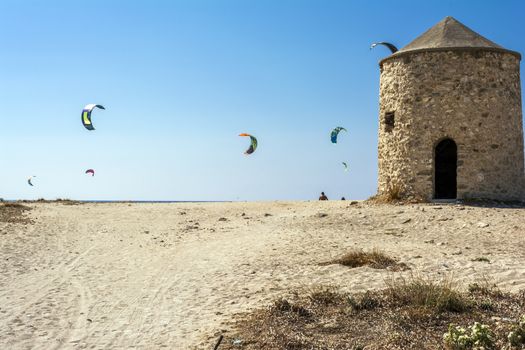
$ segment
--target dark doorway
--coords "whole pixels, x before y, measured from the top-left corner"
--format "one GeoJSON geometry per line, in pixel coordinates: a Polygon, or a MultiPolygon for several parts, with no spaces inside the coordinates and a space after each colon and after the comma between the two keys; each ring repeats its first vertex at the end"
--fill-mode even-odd
{"type": "Polygon", "coordinates": [[[457,195],[457,147],[455,142],[451,139],[444,139],[435,146],[435,160],[434,197],[436,199],[455,199],[457,195]]]}

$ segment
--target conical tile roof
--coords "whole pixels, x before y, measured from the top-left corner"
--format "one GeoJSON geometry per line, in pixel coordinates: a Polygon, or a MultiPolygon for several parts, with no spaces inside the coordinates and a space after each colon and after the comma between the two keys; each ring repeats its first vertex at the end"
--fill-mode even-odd
{"type": "Polygon", "coordinates": [[[452,17],[448,16],[435,25],[410,43],[402,48],[393,55],[388,57],[396,57],[410,52],[429,51],[458,50],[479,49],[483,49],[491,51],[501,51],[508,52],[520,57],[519,53],[506,49],[480,35],[464,25],[452,17]]]}

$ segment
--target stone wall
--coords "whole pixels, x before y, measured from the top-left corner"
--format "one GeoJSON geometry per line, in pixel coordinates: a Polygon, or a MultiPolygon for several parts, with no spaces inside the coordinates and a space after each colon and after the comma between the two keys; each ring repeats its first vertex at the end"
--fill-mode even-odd
{"type": "Polygon", "coordinates": [[[443,139],[452,138],[458,146],[457,198],[487,198],[503,200],[524,199],[525,187],[521,94],[518,57],[509,53],[478,50],[458,51],[434,51],[409,53],[384,60],[381,64],[379,142],[378,149],[379,167],[378,194],[383,194],[393,188],[398,188],[406,195],[432,199],[434,192],[434,146],[443,139]],[[395,112],[395,125],[390,133],[385,123],[385,114],[389,112],[395,112]]]}

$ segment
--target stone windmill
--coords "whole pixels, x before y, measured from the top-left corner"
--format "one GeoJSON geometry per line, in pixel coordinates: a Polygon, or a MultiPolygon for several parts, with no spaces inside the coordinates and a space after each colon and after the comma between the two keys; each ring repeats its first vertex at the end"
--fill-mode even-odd
{"type": "Polygon", "coordinates": [[[447,17],[400,50],[380,61],[380,111],[378,155],[379,166],[378,195],[395,191],[405,197],[414,197],[428,200],[437,199],[456,199],[478,198],[504,200],[523,200],[525,192],[524,157],[520,78],[520,54],[502,47],[481,36],[451,17],[447,17]]]}

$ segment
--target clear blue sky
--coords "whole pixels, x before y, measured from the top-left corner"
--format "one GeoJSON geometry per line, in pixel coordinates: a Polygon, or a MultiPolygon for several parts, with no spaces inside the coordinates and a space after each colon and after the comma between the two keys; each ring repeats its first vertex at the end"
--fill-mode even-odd
{"type": "Polygon", "coordinates": [[[402,47],[448,14],[504,47],[525,53],[524,1],[404,1],[260,0],[112,1],[108,0],[68,1],[1,0],[0,5],[0,170],[0,198],[41,198],[168,200],[258,200],[313,199],[323,190],[332,198],[366,198],[375,193],[377,174],[377,147],[379,60],[389,53],[386,48],[368,49],[373,41],[390,41],[402,47]],[[83,105],[90,103],[101,103],[108,109],[92,113],[96,131],[86,131],[79,120],[83,105]],[[248,147],[248,139],[236,136],[243,131],[258,136],[260,148],[248,158],[241,153],[248,147]],[[336,146],[329,142],[330,129],[341,124],[348,129],[336,146]],[[36,174],[35,187],[27,186],[26,178],[36,174]],[[83,173],[88,167],[97,170],[94,179],[83,173]],[[347,161],[351,170],[345,173],[341,161],[347,161]]]}

